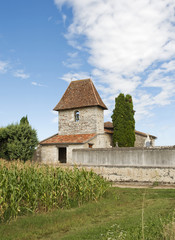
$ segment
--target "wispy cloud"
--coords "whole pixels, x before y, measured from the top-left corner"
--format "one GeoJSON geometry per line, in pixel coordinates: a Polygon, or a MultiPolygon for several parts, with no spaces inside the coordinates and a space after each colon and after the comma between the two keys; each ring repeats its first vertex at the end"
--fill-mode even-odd
{"type": "Polygon", "coordinates": [[[52,120],[53,123],[57,123],[58,125],[58,112],[56,111],[51,111],[52,114],[55,115],[53,119],[52,120]]]}
{"type": "Polygon", "coordinates": [[[61,78],[61,79],[66,81],[69,82],[73,80],[85,79],[90,78],[90,75],[88,73],[84,72],[80,72],[78,73],[70,73],[64,74],[61,78]]]}
{"type": "Polygon", "coordinates": [[[82,64],[80,61],[80,59],[78,57],[78,52],[70,52],[67,54],[68,56],[67,60],[62,62],[62,64],[68,68],[75,69],[77,69],[75,70],[79,69],[82,64]]]}
{"type": "MultiPolygon", "coordinates": [[[[133,95],[137,116],[150,116],[154,106],[162,106],[166,104],[170,104],[174,95],[175,83],[174,61],[175,57],[175,1],[171,0],[155,0],[151,1],[145,0],[140,1],[132,0],[120,0],[116,1],[106,0],[86,0],[82,1],[76,0],[53,0],[60,10],[63,4],[68,4],[73,10],[73,19],[67,30],[66,37],[69,43],[77,49],[81,50],[85,49],[89,54],[87,61],[93,67],[92,75],[99,86],[105,84],[105,88],[101,89],[105,97],[117,96],[119,92],[129,93],[133,95]]],[[[73,73],[62,76],[66,81],[73,73]]],[[[79,72],[75,76],[79,79],[79,72]]]]}
{"type": "Polygon", "coordinates": [[[65,14],[62,14],[62,17],[64,25],[65,25],[67,17],[65,14]]]}
{"type": "Polygon", "coordinates": [[[48,86],[32,81],[34,82],[31,82],[32,85],[40,87],[46,87],[48,86]]]}
{"type": "Polygon", "coordinates": [[[51,16],[48,17],[48,22],[50,22],[51,21],[53,17],[51,16]]]}
{"type": "Polygon", "coordinates": [[[27,79],[31,76],[23,71],[25,70],[20,69],[16,71],[15,71],[13,75],[15,75],[13,76],[19,78],[23,79],[27,79]]]}
{"type": "Polygon", "coordinates": [[[67,68],[77,69],[82,65],[80,63],[72,62],[71,62],[67,60],[68,61],[64,61],[62,62],[64,66],[69,67],[67,68]]]}
{"type": "Polygon", "coordinates": [[[78,56],[78,52],[69,52],[67,55],[71,58],[76,58],[78,56]]]}
{"type": "Polygon", "coordinates": [[[0,73],[6,73],[9,67],[9,63],[5,61],[0,61],[0,73]]]}

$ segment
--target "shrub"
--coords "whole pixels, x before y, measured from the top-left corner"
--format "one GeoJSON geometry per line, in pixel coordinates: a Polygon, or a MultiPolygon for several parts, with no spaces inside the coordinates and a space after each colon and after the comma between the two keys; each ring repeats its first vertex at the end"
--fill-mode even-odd
{"type": "Polygon", "coordinates": [[[17,160],[17,159],[26,161],[32,158],[33,154],[38,143],[37,135],[36,130],[32,129],[32,128],[29,124],[27,117],[23,117],[20,122],[20,124],[13,124],[9,125],[5,128],[1,128],[0,131],[0,157],[9,160],[17,160]]]}

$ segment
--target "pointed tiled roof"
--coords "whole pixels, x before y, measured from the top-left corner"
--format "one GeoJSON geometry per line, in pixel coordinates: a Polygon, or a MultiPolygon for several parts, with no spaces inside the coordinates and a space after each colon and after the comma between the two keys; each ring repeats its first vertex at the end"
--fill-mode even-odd
{"type": "Polygon", "coordinates": [[[91,79],[85,79],[83,80],[71,81],[68,87],[63,96],[59,102],[55,107],[54,110],[57,111],[69,109],[79,108],[83,107],[94,106],[99,106],[103,108],[103,109],[107,109],[106,105],[103,102],[94,85],[91,79]]]}
{"type": "Polygon", "coordinates": [[[67,135],[60,135],[56,134],[40,142],[41,145],[50,144],[82,144],[87,142],[94,138],[97,135],[94,133],[90,134],[83,134],[67,135]]]}

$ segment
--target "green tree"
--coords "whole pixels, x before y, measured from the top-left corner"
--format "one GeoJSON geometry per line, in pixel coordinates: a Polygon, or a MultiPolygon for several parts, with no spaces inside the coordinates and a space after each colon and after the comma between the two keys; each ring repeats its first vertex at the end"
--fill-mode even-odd
{"type": "Polygon", "coordinates": [[[28,118],[26,114],[26,117],[22,117],[20,121],[20,124],[29,124],[28,118]]]}
{"type": "Polygon", "coordinates": [[[117,142],[118,144],[118,146],[121,147],[134,147],[135,137],[135,125],[134,114],[132,98],[130,95],[125,95],[121,93],[115,100],[115,107],[113,111],[112,118],[114,130],[113,137],[113,144],[115,147],[117,142]]]}
{"type": "Polygon", "coordinates": [[[26,161],[31,159],[38,143],[37,135],[36,130],[31,127],[26,116],[21,119],[20,124],[13,124],[9,125],[5,128],[1,129],[0,134],[0,143],[4,146],[1,148],[0,146],[0,157],[3,158],[10,160],[17,160],[17,159],[26,161]]]}
{"type": "Polygon", "coordinates": [[[8,155],[7,148],[7,144],[8,136],[6,128],[0,128],[0,158],[6,159],[7,158],[6,156],[8,155]]]}

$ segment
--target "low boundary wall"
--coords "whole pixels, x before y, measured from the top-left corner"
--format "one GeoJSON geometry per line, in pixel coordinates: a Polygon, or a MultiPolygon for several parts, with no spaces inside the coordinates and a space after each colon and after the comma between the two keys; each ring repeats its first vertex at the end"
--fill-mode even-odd
{"type": "Polygon", "coordinates": [[[98,174],[111,181],[116,182],[122,183],[137,184],[135,183],[144,184],[151,184],[155,183],[166,184],[175,184],[175,166],[174,168],[162,167],[138,167],[124,166],[126,167],[118,166],[103,166],[83,165],[79,165],[76,167],[84,168],[88,170],[92,170],[98,174]]]}
{"type": "Polygon", "coordinates": [[[135,182],[144,183],[152,183],[157,182],[162,183],[175,184],[175,147],[164,147],[158,148],[124,148],[102,149],[73,149],[73,163],[86,168],[87,170],[92,169],[97,173],[110,180],[116,182],[122,182],[137,183],[135,182]]]}

